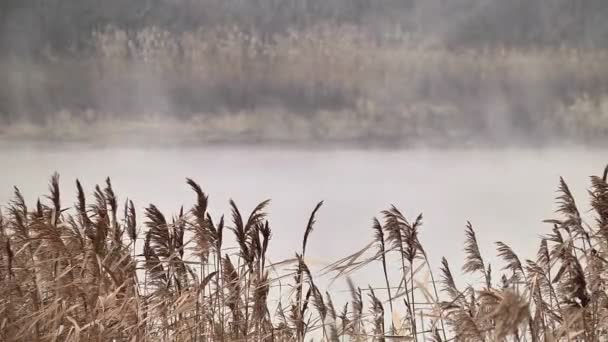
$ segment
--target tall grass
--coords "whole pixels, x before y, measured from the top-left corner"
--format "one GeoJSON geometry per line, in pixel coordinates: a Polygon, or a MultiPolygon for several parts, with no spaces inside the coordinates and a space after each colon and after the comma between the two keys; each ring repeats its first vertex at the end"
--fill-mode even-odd
{"type": "Polygon", "coordinates": [[[190,209],[181,209],[177,215],[167,216],[152,203],[146,207],[141,218],[133,201],[127,200],[121,205],[109,179],[87,196],[81,183],[76,181],[76,204],[63,203],[57,174],[51,178],[48,195],[30,207],[18,187],[0,218],[0,341],[303,341],[312,338],[324,341],[402,340],[417,341],[604,341],[608,336],[607,256],[608,252],[608,167],[601,176],[592,176],[589,193],[595,221],[585,223],[565,180],[559,179],[556,219],[547,220],[548,233],[540,238],[538,254],[524,259],[503,242],[497,242],[497,255],[504,265],[500,272],[493,271],[480,251],[473,225],[468,222],[465,229],[463,274],[474,274],[481,280],[462,287],[445,257],[439,269],[432,268],[418,235],[423,226],[422,214],[411,220],[396,207],[390,207],[372,222],[373,238],[366,247],[326,267],[322,272],[347,279],[351,299],[336,307],[334,297],[317,286],[318,275],[307,266],[307,248],[322,201],[315,206],[306,225],[302,225],[302,245],[292,259],[272,263],[269,258],[273,231],[264,212],[270,201],[263,201],[247,215],[231,200],[230,219],[208,213],[209,197],[193,179],[186,179],[197,201],[190,209]],[[367,265],[381,266],[386,287],[360,288],[347,277],[367,265]],[[423,272],[430,272],[430,281],[426,281],[423,272]]]}
{"type": "Polygon", "coordinates": [[[543,46],[532,48],[451,48],[428,38],[422,39],[400,31],[374,35],[359,26],[326,23],[270,36],[254,30],[247,32],[231,27],[220,27],[175,33],[152,27],[130,32],[111,28],[99,30],[93,37],[94,54],[69,58],[50,55],[40,60],[4,60],[0,62],[0,72],[7,77],[0,92],[0,116],[13,125],[0,134],[18,136],[50,135],[59,138],[91,138],[81,134],[83,126],[94,127],[86,132],[129,137],[128,129],[141,133],[152,130],[205,141],[234,140],[314,141],[319,140],[384,140],[412,144],[419,141],[467,142],[471,137],[509,140],[558,136],[580,140],[602,139],[608,129],[608,75],[606,50],[543,46]]]}

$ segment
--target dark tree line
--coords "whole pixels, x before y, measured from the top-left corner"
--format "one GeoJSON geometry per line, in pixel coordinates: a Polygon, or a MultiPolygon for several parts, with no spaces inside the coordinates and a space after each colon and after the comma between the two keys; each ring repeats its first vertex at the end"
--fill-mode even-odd
{"type": "Polygon", "coordinates": [[[156,26],[173,31],[183,31],[219,25],[236,25],[242,28],[272,33],[291,28],[300,28],[328,21],[361,25],[377,31],[398,26],[405,30],[420,33],[436,33],[447,43],[458,46],[499,44],[514,45],[564,44],[575,46],[607,47],[608,42],[608,1],[602,0],[230,0],[1,0],[0,5],[0,50],[5,53],[30,54],[48,48],[67,53],[85,52],[90,46],[90,34],[109,25],[132,31],[148,26],[156,26]]]}

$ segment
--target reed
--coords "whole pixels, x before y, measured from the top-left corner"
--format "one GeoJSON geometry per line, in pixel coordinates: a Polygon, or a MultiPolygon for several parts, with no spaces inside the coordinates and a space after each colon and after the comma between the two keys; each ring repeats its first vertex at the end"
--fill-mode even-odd
{"type": "Polygon", "coordinates": [[[169,217],[152,203],[143,210],[143,223],[133,202],[127,199],[122,208],[109,178],[103,186],[95,186],[90,202],[80,181],[76,181],[76,202],[71,208],[64,204],[58,174],[51,177],[48,195],[30,208],[18,188],[0,216],[0,341],[302,341],[312,339],[324,341],[384,341],[388,340],[471,341],[604,341],[608,336],[608,267],[608,182],[608,167],[601,176],[592,176],[589,195],[594,218],[592,222],[585,221],[565,180],[559,180],[556,217],[545,221],[551,226],[541,238],[537,254],[526,260],[503,242],[496,242],[496,253],[503,267],[497,273],[483,258],[473,225],[468,221],[465,228],[463,273],[476,275],[480,281],[460,288],[447,260],[443,257],[437,281],[418,233],[422,226],[422,214],[410,220],[394,205],[382,212],[382,219],[373,219],[373,241],[362,249],[324,268],[323,273],[347,279],[350,295],[337,311],[332,295],[318,287],[318,274],[307,265],[307,249],[322,202],[316,204],[303,231],[302,246],[292,259],[273,263],[269,257],[273,233],[265,212],[270,201],[262,201],[247,217],[232,200],[230,223],[221,216],[216,220],[208,211],[209,197],[196,181],[186,179],[196,198],[193,206],[169,217]],[[359,287],[350,280],[349,274],[374,263],[382,267],[385,288],[359,287]],[[223,232],[227,230],[233,233],[234,249],[223,232]],[[426,281],[421,272],[431,272],[431,281],[426,281]]]}
{"type": "Polygon", "coordinates": [[[48,51],[48,56],[40,59],[22,58],[0,60],[0,73],[5,81],[0,89],[0,138],[9,141],[26,139],[87,140],[121,143],[157,141],[160,131],[166,140],[181,142],[247,142],[258,141],[299,143],[330,142],[344,143],[365,142],[411,146],[421,144],[450,146],[494,142],[500,144],[527,143],[604,142],[608,128],[608,54],[606,48],[581,48],[546,46],[451,46],[398,30],[374,34],[361,25],[319,23],[270,35],[255,29],[244,30],[230,26],[218,26],[177,32],[155,27],[128,30],[101,26],[86,45],[92,48],[91,54],[68,57],[48,51]]]}

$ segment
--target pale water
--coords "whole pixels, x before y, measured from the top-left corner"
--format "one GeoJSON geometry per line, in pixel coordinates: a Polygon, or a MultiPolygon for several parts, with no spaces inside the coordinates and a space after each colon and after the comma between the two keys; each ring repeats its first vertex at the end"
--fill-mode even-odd
{"type": "MultiPolygon", "coordinates": [[[[310,212],[318,201],[325,200],[307,250],[311,263],[319,266],[346,255],[367,244],[372,239],[371,219],[393,203],[412,219],[420,212],[424,213],[424,225],[421,230],[421,239],[434,265],[438,265],[441,257],[446,256],[455,271],[462,265],[465,223],[469,219],[476,229],[483,254],[493,262],[495,240],[507,243],[524,258],[533,257],[539,241],[537,237],[551,228],[541,220],[554,217],[554,199],[560,174],[568,181],[583,211],[588,211],[587,196],[588,176],[601,173],[608,156],[603,151],[580,148],[532,150],[323,150],[260,148],[97,148],[74,146],[57,149],[50,147],[9,147],[0,149],[0,199],[4,204],[12,196],[12,185],[17,185],[30,203],[46,194],[49,177],[54,171],[60,172],[64,207],[71,206],[75,197],[75,179],[79,178],[89,192],[109,175],[120,199],[131,198],[140,210],[153,202],[168,216],[177,213],[181,205],[190,206],[195,197],[185,182],[186,176],[195,179],[210,196],[210,212],[216,219],[223,213],[230,217],[228,199],[233,198],[245,216],[260,201],[270,197],[269,218],[273,234],[269,255],[275,261],[290,257],[300,250],[303,233],[310,212]]],[[[377,266],[357,276],[359,282],[379,283],[377,266]]]]}

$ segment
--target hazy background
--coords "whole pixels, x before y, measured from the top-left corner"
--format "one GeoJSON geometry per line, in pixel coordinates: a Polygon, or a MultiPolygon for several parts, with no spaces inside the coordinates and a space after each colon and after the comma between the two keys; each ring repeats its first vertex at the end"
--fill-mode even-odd
{"type": "MultiPolygon", "coordinates": [[[[600,173],[606,161],[603,150],[589,147],[606,143],[608,128],[608,2],[603,0],[372,0],[1,0],[0,5],[0,127],[0,203],[8,203],[14,184],[20,187],[30,205],[45,194],[50,174],[60,172],[65,207],[73,203],[76,177],[84,183],[88,194],[109,175],[121,200],[131,198],[140,212],[151,202],[169,216],[195,199],[183,180],[192,176],[210,194],[213,217],[229,213],[228,201],[231,197],[247,213],[260,201],[271,198],[270,219],[273,236],[270,253],[274,260],[292,257],[299,246],[310,211],[319,200],[326,200],[308,246],[313,266],[324,265],[365,245],[371,238],[371,218],[393,203],[411,218],[423,211],[425,218],[420,237],[435,265],[446,255],[456,271],[461,265],[465,223],[470,219],[477,230],[484,257],[495,263],[493,241],[502,240],[524,256],[535,255],[538,235],[549,231],[543,219],[554,217],[554,197],[560,175],[565,176],[585,213],[587,176],[600,173]]],[[[357,283],[368,284],[381,279],[373,266],[358,275],[357,283]]]]}
{"type": "Polygon", "coordinates": [[[0,136],[6,140],[29,139],[82,141],[186,143],[245,142],[379,144],[391,146],[445,146],[495,143],[499,145],[603,142],[608,129],[608,3],[602,0],[263,0],[105,0],[3,0],[0,5],[0,136]]]}

